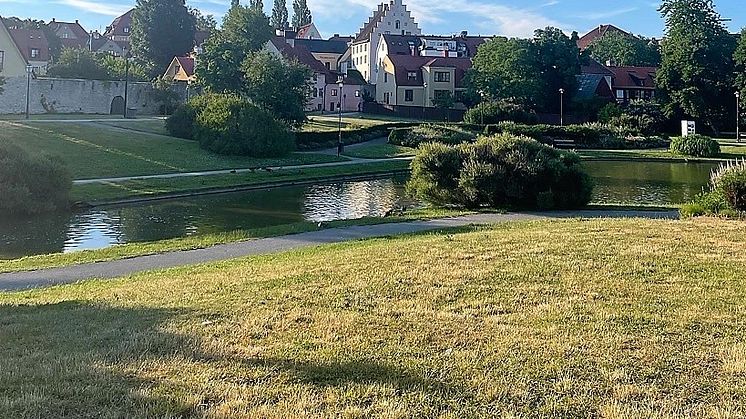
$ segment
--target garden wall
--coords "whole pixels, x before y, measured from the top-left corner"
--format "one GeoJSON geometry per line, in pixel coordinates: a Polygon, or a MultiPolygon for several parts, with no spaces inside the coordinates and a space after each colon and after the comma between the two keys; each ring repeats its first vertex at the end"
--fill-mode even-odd
{"type": "MultiPolygon", "coordinates": [[[[111,114],[113,110],[120,114],[123,107],[125,81],[108,81],[50,78],[37,78],[31,80],[30,93],[30,114],[67,114],[71,113],[86,114],[111,114]]],[[[0,114],[24,114],[26,107],[26,101],[27,81],[26,77],[8,78],[3,88],[4,92],[0,96],[0,114]]],[[[159,104],[152,99],[152,87],[150,83],[136,82],[129,82],[128,107],[136,109],[138,114],[157,114],[159,110],[159,104]]],[[[186,93],[184,86],[176,84],[173,88],[184,97],[186,93]]]]}

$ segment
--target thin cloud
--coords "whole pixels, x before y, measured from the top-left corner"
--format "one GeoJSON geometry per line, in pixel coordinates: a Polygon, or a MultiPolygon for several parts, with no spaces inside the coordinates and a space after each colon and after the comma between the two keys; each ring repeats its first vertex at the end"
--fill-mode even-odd
{"type": "Polygon", "coordinates": [[[613,10],[601,12],[595,12],[587,13],[577,17],[588,20],[596,20],[605,19],[622,15],[633,12],[639,10],[639,7],[631,7],[627,8],[613,10]]]}
{"type": "Polygon", "coordinates": [[[124,5],[117,5],[105,4],[84,0],[60,0],[55,3],[68,6],[92,13],[97,14],[116,17],[122,15],[132,8],[132,6],[124,5]]]}

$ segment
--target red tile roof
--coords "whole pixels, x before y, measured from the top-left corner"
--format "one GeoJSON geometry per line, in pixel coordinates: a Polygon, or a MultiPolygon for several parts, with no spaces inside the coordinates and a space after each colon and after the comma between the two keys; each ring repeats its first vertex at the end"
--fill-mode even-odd
{"type": "Polygon", "coordinates": [[[188,57],[176,57],[177,61],[188,77],[192,77],[194,75],[195,61],[193,57],[188,57]]]}
{"type": "Polygon", "coordinates": [[[298,28],[297,31],[296,38],[306,38],[308,32],[309,32],[313,25],[313,23],[309,23],[298,28]]]}
{"type": "Polygon", "coordinates": [[[130,36],[130,33],[124,31],[124,27],[131,27],[132,21],[132,16],[135,9],[131,9],[131,10],[124,14],[116,18],[109,27],[108,26],[104,35],[108,37],[115,36],[130,36]]]}
{"type": "Polygon", "coordinates": [[[607,76],[612,76],[615,74],[611,70],[597,61],[589,58],[589,62],[587,65],[581,66],[581,74],[587,75],[588,74],[597,74],[607,76]]]}
{"type": "Polygon", "coordinates": [[[48,25],[52,32],[56,33],[65,27],[76,37],[74,38],[59,38],[63,47],[70,48],[77,48],[86,47],[89,42],[89,33],[82,27],[78,21],[72,22],[63,22],[52,20],[48,25]]]}
{"type": "Polygon", "coordinates": [[[629,36],[633,36],[633,35],[613,25],[601,25],[594,29],[583,36],[578,40],[577,44],[581,51],[586,49],[592,42],[602,37],[610,32],[616,32],[625,35],[629,36]]]}
{"type": "Polygon", "coordinates": [[[299,45],[292,46],[286,42],[286,40],[282,37],[277,36],[270,39],[272,43],[283,56],[287,58],[294,59],[310,68],[315,72],[325,74],[329,71],[324,64],[317,60],[305,46],[299,45]]]}
{"type": "Polygon", "coordinates": [[[657,67],[607,67],[614,74],[613,79],[613,88],[631,89],[652,90],[656,88],[655,79],[657,71],[657,67]]]}
{"type": "Polygon", "coordinates": [[[9,32],[14,42],[23,56],[26,62],[33,61],[45,62],[50,60],[50,52],[47,38],[41,30],[17,29],[9,29],[9,32]],[[32,50],[38,50],[38,56],[32,58],[32,50]]]}

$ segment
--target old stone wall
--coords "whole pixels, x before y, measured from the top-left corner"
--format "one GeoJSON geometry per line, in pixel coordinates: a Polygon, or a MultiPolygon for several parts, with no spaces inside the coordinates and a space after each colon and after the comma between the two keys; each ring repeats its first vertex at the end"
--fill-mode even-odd
{"type": "MultiPolygon", "coordinates": [[[[31,80],[30,93],[30,113],[35,114],[68,114],[72,113],[87,114],[110,114],[113,106],[121,109],[124,97],[125,85],[124,81],[109,81],[45,78],[36,78],[31,80]]],[[[0,96],[0,114],[20,114],[25,113],[26,103],[27,81],[26,77],[8,78],[3,88],[4,92],[0,96]]],[[[158,113],[160,104],[154,101],[151,93],[153,89],[150,83],[129,82],[128,107],[136,109],[138,114],[152,115],[158,113]]],[[[177,84],[173,87],[181,96],[185,97],[185,87],[177,84]]]]}

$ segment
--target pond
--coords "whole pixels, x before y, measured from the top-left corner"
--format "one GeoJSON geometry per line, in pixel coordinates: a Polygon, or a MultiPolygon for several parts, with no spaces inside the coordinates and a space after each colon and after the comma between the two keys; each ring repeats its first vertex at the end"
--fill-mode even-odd
{"type": "MultiPolygon", "coordinates": [[[[174,200],[160,201],[132,206],[105,208],[94,208],[73,214],[42,217],[31,220],[0,219],[0,258],[7,259],[31,255],[103,248],[116,244],[153,241],[187,236],[289,224],[306,220],[315,222],[361,218],[368,216],[383,216],[389,209],[415,204],[406,197],[404,190],[405,177],[364,181],[344,182],[211,195],[174,200]]],[[[653,163],[646,162],[585,162],[596,183],[594,203],[666,204],[686,202],[696,195],[707,183],[714,164],[653,163]]]]}

